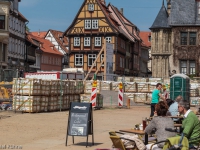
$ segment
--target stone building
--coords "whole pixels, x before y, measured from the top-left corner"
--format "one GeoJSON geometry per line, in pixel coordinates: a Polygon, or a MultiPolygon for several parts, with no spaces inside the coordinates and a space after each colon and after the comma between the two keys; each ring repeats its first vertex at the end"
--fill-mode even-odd
{"type": "Polygon", "coordinates": [[[167,0],[167,9],[164,4],[164,0],[162,6],[153,24],[150,28],[151,32],[151,43],[152,65],[152,77],[168,77],[176,73],[181,73],[186,74],[190,76],[199,76],[200,74],[200,31],[200,0],[167,0]]]}
{"type": "MultiPolygon", "coordinates": [[[[20,72],[19,76],[23,76],[23,73],[25,69],[25,63],[26,45],[26,25],[28,22],[28,21],[19,11],[19,2],[22,0],[14,0],[9,3],[11,4],[9,18],[9,38],[8,57],[8,68],[14,70],[14,71],[18,70],[20,72]]],[[[35,58],[31,58],[34,59],[31,61],[35,61],[35,58]]]]}
{"type": "Polygon", "coordinates": [[[4,77],[3,76],[3,69],[7,68],[7,52],[9,40],[9,29],[8,24],[9,18],[10,2],[6,1],[0,1],[0,81],[2,81],[4,77]]]}

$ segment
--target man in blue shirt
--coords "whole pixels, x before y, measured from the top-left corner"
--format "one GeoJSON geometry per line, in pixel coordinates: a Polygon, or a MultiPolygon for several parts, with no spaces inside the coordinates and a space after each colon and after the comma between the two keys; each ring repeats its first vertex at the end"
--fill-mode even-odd
{"type": "Polygon", "coordinates": [[[178,97],[177,95],[176,101],[175,99],[174,103],[171,104],[169,108],[169,112],[170,112],[172,116],[175,116],[179,115],[178,108],[178,102],[179,102],[184,99],[183,98],[180,94],[178,97]]]}
{"type": "Polygon", "coordinates": [[[154,89],[152,93],[151,108],[151,112],[150,116],[151,118],[154,114],[155,109],[155,105],[158,103],[160,98],[165,101],[166,100],[162,95],[160,92],[160,91],[162,88],[162,84],[161,83],[157,83],[156,88],[157,89],[154,89]]]}

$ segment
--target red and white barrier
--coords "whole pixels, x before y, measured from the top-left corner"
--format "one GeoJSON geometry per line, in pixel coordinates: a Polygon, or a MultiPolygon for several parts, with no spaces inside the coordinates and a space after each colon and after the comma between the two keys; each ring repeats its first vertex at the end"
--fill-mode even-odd
{"type": "Polygon", "coordinates": [[[96,103],[97,93],[97,82],[95,79],[93,82],[92,89],[90,102],[92,103],[92,107],[96,107],[96,103]]]}
{"type": "Polygon", "coordinates": [[[118,106],[123,106],[123,84],[121,83],[119,83],[119,87],[118,96],[118,106]]]}

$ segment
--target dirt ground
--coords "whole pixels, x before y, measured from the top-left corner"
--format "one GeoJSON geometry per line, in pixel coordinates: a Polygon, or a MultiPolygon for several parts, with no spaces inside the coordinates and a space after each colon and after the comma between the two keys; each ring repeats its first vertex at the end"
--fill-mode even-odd
{"type": "Polygon", "coordinates": [[[122,108],[123,109],[113,108],[106,108],[99,110],[93,110],[94,130],[94,145],[92,145],[92,136],[90,135],[88,140],[89,142],[87,149],[86,146],[86,137],[82,137],[78,136],[74,138],[75,142],[73,145],[71,136],[68,136],[67,148],[65,145],[66,141],[66,137],[68,116],[68,111],[59,112],[43,113],[24,113],[24,114],[9,112],[0,112],[1,119],[0,120],[0,128],[1,126],[0,135],[0,149],[3,149],[6,145],[8,150],[8,146],[16,148],[14,149],[33,150],[86,150],[94,150],[98,148],[111,148],[112,144],[108,132],[111,130],[115,130],[133,128],[135,124],[142,122],[141,117],[149,117],[150,107],[148,106],[134,106],[130,109],[122,108]]]}
{"type": "Polygon", "coordinates": [[[131,106],[131,109],[121,108],[123,109],[113,108],[106,108],[99,110],[93,110],[94,130],[94,145],[92,145],[92,135],[89,136],[89,145],[86,149],[86,137],[81,137],[79,136],[75,137],[75,144],[73,145],[71,136],[68,136],[68,140],[67,147],[65,145],[66,141],[66,137],[68,116],[69,111],[58,112],[44,113],[25,113],[23,114],[4,111],[0,112],[0,128],[1,126],[0,135],[0,149],[6,148],[7,149],[11,149],[11,147],[16,149],[31,150],[94,150],[98,148],[111,148],[112,143],[109,137],[108,132],[112,130],[117,131],[121,129],[126,129],[133,128],[135,124],[142,122],[142,117],[148,117],[150,112],[150,108],[147,104],[143,106],[131,106]]]}

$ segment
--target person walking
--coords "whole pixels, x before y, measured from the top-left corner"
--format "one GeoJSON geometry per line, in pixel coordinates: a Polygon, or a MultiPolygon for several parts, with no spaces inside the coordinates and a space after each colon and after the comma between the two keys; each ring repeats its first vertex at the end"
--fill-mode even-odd
{"type": "Polygon", "coordinates": [[[155,109],[155,105],[158,103],[160,98],[165,101],[166,100],[165,97],[164,98],[160,92],[161,88],[162,90],[162,84],[161,83],[157,83],[156,85],[156,89],[153,90],[152,95],[151,106],[151,110],[150,117],[153,117],[155,109]]]}

